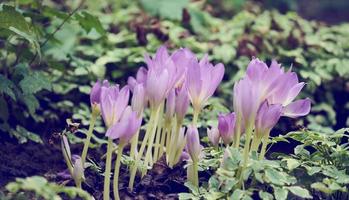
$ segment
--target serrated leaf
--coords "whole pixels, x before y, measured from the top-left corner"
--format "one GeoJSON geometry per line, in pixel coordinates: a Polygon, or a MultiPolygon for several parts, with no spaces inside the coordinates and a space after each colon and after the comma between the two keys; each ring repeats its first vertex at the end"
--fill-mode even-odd
{"type": "Polygon", "coordinates": [[[49,90],[51,90],[51,85],[49,80],[43,73],[39,72],[34,72],[34,73],[26,75],[20,82],[19,84],[24,94],[34,94],[44,89],[49,90]]]}

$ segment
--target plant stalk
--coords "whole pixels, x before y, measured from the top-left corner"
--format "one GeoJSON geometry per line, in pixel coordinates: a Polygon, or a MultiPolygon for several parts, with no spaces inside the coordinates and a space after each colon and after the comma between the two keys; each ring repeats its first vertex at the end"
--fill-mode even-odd
{"type": "Polygon", "coordinates": [[[113,142],[111,138],[108,138],[107,150],[106,159],[106,166],[104,176],[104,185],[103,196],[103,200],[109,200],[110,196],[110,180],[111,164],[112,154],[113,146],[113,142]]]}
{"type": "Polygon", "coordinates": [[[121,142],[119,145],[117,156],[117,158],[115,164],[114,174],[113,187],[114,196],[114,200],[120,200],[119,194],[118,183],[120,167],[122,154],[125,144],[121,142]]]}

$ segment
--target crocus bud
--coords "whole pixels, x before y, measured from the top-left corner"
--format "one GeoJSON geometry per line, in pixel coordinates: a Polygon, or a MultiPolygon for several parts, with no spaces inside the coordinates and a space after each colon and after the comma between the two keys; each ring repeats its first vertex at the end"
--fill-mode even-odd
{"type": "Polygon", "coordinates": [[[107,87],[109,86],[109,82],[106,80],[104,80],[102,84],[100,81],[97,81],[92,88],[90,94],[90,103],[93,109],[98,111],[98,114],[100,109],[101,108],[99,108],[101,92],[102,87],[107,87]]]}
{"type": "Polygon", "coordinates": [[[214,66],[208,61],[207,55],[198,63],[196,59],[192,59],[188,68],[186,83],[189,92],[189,96],[194,109],[199,110],[202,108],[208,99],[208,98],[212,96],[221,81],[222,81],[224,73],[224,66],[220,63],[214,66]]]}
{"type": "Polygon", "coordinates": [[[139,117],[143,111],[143,110],[145,106],[145,94],[144,85],[140,83],[135,86],[133,90],[133,94],[132,98],[131,103],[132,110],[136,111],[138,114],[139,117]]]}
{"type": "Polygon", "coordinates": [[[175,107],[176,116],[178,120],[178,121],[182,121],[184,119],[185,115],[187,112],[190,102],[188,94],[187,88],[184,86],[177,90],[176,102],[175,107]]]}
{"type": "Polygon", "coordinates": [[[193,126],[189,126],[186,133],[187,136],[187,140],[186,149],[194,163],[199,161],[199,157],[201,152],[201,148],[202,148],[200,144],[199,134],[197,128],[193,126]]]}
{"type": "Polygon", "coordinates": [[[85,179],[84,174],[84,167],[82,165],[82,161],[80,157],[79,158],[75,160],[73,170],[72,176],[76,184],[76,185],[80,186],[82,181],[85,179]]]}
{"type": "Polygon", "coordinates": [[[235,113],[228,113],[230,114],[223,115],[219,115],[218,120],[218,127],[219,133],[225,145],[229,145],[233,140],[234,134],[235,124],[236,118],[235,113]]]}
{"type": "Polygon", "coordinates": [[[130,106],[128,106],[123,113],[123,114],[120,120],[107,130],[106,136],[111,138],[112,139],[119,139],[119,142],[124,144],[128,143],[133,136],[141,126],[142,118],[137,116],[136,112],[132,110],[130,106]]]}
{"type": "Polygon", "coordinates": [[[165,117],[167,121],[170,121],[173,117],[175,110],[175,106],[176,100],[175,102],[176,97],[175,93],[175,89],[174,89],[172,90],[171,90],[166,100],[166,106],[165,117]]]}
{"type": "Polygon", "coordinates": [[[269,133],[271,129],[275,126],[279,119],[281,115],[282,111],[282,106],[281,104],[269,105],[267,101],[265,101],[259,108],[255,123],[256,133],[258,137],[259,137],[263,136],[260,134],[265,134],[269,133]]]}
{"type": "Polygon", "coordinates": [[[101,104],[100,102],[102,116],[105,123],[106,123],[107,127],[110,127],[118,121],[122,115],[122,114],[128,103],[129,99],[129,87],[127,86],[123,87],[120,91],[118,85],[107,87],[102,87],[101,92],[101,104]]]}
{"type": "Polygon", "coordinates": [[[145,83],[147,76],[147,71],[144,67],[140,67],[138,71],[137,70],[136,78],[132,77],[129,77],[127,83],[128,81],[128,86],[129,86],[131,91],[133,92],[134,87],[138,84],[145,84],[145,83]]]}
{"type": "Polygon", "coordinates": [[[209,140],[213,146],[217,147],[219,143],[220,136],[218,128],[214,127],[210,128],[212,129],[207,128],[207,135],[209,140]]]}

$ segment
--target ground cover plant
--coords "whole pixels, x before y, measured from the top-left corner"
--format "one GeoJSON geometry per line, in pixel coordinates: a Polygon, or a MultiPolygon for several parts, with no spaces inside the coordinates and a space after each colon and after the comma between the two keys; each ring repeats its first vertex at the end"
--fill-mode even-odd
{"type": "MultiPolygon", "coordinates": [[[[0,199],[244,199],[347,199],[349,178],[348,159],[349,91],[349,64],[348,59],[349,25],[329,17],[315,21],[304,19],[295,12],[269,8],[280,5],[269,1],[157,1],[147,0],[120,2],[27,0],[23,1],[5,1],[0,3],[0,153],[0,199]]],[[[287,8],[298,9],[298,13],[307,17],[301,3],[288,3],[287,8]]],[[[349,6],[343,2],[339,7],[349,6]]]]}

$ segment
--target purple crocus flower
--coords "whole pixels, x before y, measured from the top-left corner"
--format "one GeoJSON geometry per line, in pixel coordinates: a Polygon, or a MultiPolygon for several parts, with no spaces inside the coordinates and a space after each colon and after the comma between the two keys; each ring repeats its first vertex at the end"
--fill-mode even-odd
{"type": "MultiPolygon", "coordinates": [[[[233,99],[233,103],[234,111],[235,111],[237,115],[237,119],[238,123],[242,123],[244,126],[248,126],[254,123],[254,119],[257,113],[258,109],[260,105],[259,94],[259,92],[256,87],[254,87],[253,83],[250,79],[245,77],[245,78],[235,83],[233,92],[234,94],[233,99]]],[[[245,127],[240,127],[243,128],[245,127]]]]}
{"type": "Polygon", "coordinates": [[[221,81],[222,81],[224,73],[224,67],[222,63],[220,63],[214,66],[208,61],[207,55],[198,62],[194,59],[192,59],[188,69],[186,83],[188,90],[190,99],[195,110],[199,110],[202,108],[208,99],[208,98],[212,96],[221,81]]]}
{"type": "Polygon", "coordinates": [[[154,58],[150,58],[147,54],[145,57],[145,61],[147,64],[148,69],[145,84],[146,93],[149,98],[150,104],[155,107],[159,105],[164,101],[168,94],[173,88],[178,80],[184,72],[178,71],[174,62],[168,53],[166,48],[162,45],[157,51],[154,58]]]}
{"type": "Polygon", "coordinates": [[[212,129],[207,128],[207,135],[209,140],[213,146],[218,146],[220,138],[220,136],[218,128],[214,127],[210,128],[212,129]]]}
{"type": "Polygon", "coordinates": [[[275,82],[279,83],[273,88],[273,91],[268,98],[268,102],[271,104],[281,104],[284,108],[282,115],[289,117],[298,117],[307,115],[310,111],[311,103],[310,99],[304,99],[293,101],[297,96],[306,83],[298,81],[297,73],[292,72],[286,72],[278,77],[275,82]]]}
{"type": "Polygon", "coordinates": [[[286,72],[284,70],[276,61],[272,61],[272,65],[268,68],[266,64],[255,57],[249,64],[247,69],[246,76],[251,82],[254,89],[258,91],[258,100],[260,104],[267,98],[269,104],[281,104],[284,108],[282,116],[297,117],[307,115],[310,111],[311,103],[309,99],[298,100],[294,102],[293,101],[299,93],[305,84],[304,82],[299,82],[298,78],[296,73],[290,70],[286,72]]]}
{"type": "Polygon", "coordinates": [[[142,118],[137,116],[137,112],[133,111],[132,110],[130,106],[128,106],[123,113],[123,114],[120,120],[113,125],[113,126],[109,128],[106,134],[106,136],[111,138],[112,139],[119,139],[119,142],[124,144],[128,143],[133,136],[141,126],[142,118]]]}
{"type": "Polygon", "coordinates": [[[175,110],[176,116],[178,120],[179,121],[183,120],[187,112],[190,102],[187,89],[185,86],[181,86],[183,87],[177,89],[176,92],[177,93],[175,106],[175,110]]]}
{"type": "Polygon", "coordinates": [[[93,86],[90,93],[90,101],[91,105],[97,104],[101,103],[100,102],[101,91],[102,87],[108,87],[109,85],[109,84],[108,80],[104,80],[102,84],[101,81],[97,81],[93,86]]]}
{"type": "Polygon", "coordinates": [[[183,83],[185,82],[187,70],[189,65],[191,64],[191,60],[196,60],[196,58],[195,54],[188,49],[186,48],[182,48],[178,50],[177,50],[173,53],[171,57],[175,64],[178,72],[178,76],[180,76],[177,81],[175,85],[176,88],[178,88],[182,87],[183,83]]]}
{"type": "Polygon", "coordinates": [[[106,87],[102,87],[101,92],[101,104],[100,102],[102,116],[104,121],[108,128],[109,128],[119,120],[127,105],[129,100],[129,87],[127,86],[123,87],[120,91],[118,85],[113,85],[115,86],[106,87]]]}
{"type": "Polygon", "coordinates": [[[200,155],[202,147],[201,148],[199,134],[197,128],[193,126],[189,126],[186,133],[187,139],[186,149],[190,156],[193,161],[194,162],[198,162],[199,160],[200,155]]]}
{"type": "Polygon", "coordinates": [[[234,133],[236,118],[235,113],[228,113],[230,114],[223,115],[219,115],[218,120],[218,127],[219,133],[225,145],[229,145],[232,141],[233,142],[234,133]]]}
{"type": "Polygon", "coordinates": [[[140,67],[137,72],[136,77],[137,78],[131,77],[130,78],[129,76],[128,81],[127,81],[131,91],[133,92],[134,87],[138,84],[143,84],[144,86],[147,76],[147,69],[143,67],[140,67]]]}
{"type": "Polygon", "coordinates": [[[269,105],[267,101],[265,101],[260,107],[257,114],[255,123],[255,127],[257,136],[261,137],[264,134],[268,134],[273,127],[275,126],[279,119],[282,113],[282,105],[280,104],[269,105]]]}

